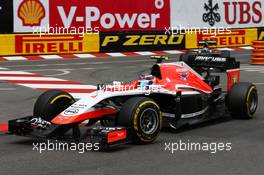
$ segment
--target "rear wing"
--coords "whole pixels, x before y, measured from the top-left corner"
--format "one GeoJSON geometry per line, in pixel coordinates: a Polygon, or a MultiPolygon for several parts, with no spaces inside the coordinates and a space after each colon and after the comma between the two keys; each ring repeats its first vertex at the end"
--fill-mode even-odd
{"type": "Polygon", "coordinates": [[[228,58],[216,56],[207,56],[193,55],[189,55],[188,59],[186,60],[184,60],[190,67],[195,68],[211,68],[218,69],[223,72],[224,72],[231,69],[236,69],[240,68],[240,62],[236,61],[235,58],[231,57],[228,58]]]}
{"type": "Polygon", "coordinates": [[[183,61],[200,74],[204,72],[210,73],[215,71],[219,72],[226,72],[228,78],[227,83],[228,88],[227,86],[228,91],[230,90],[233,85],[234,84],[240,81],[240,62],[236,61],[236,59],[232,57],[222,57],[218,54],[210,54],[212,55],[204,54],[205,55],[189,54],[183,61]]]}

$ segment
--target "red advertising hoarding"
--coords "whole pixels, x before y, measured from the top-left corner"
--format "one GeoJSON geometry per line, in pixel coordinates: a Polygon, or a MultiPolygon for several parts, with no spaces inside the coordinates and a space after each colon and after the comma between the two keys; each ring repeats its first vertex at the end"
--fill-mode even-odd
{"type": "Polygon", "coordinates": [[[69,1],[61,0],[51,0],[49,5],[50,17],[50,27],[78,28],[82,27],[89,28],[93,31],[122,31],[129,30],[127,31],[144,30],[164,30],[164,28],[170,26],[170,0],[124,0],[120,1],[112,0],[67,0],[69,1]]]}

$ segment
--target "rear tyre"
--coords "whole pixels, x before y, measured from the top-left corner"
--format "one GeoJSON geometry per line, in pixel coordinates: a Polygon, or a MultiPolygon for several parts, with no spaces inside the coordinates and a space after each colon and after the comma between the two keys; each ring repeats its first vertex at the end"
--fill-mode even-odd
{"type": "Polygon", "coordinates": [[[133,143],[144,144],[150,143],[154,141],[158,136],[162,127],[162,116],[158,105],[151,99],[143,97],[135,97],[126,101],[124,105],[120,111],[117,120],[117,125],[126,127],[131,128],[132,135],[132,139],[133,143]]]}
{"type": "Polygon", "coordinates": [[[254,113],[256,112],[258,104],[258,96],[256,86],[250,83],[243,82],[239,82],[239,83],[234,84],[229,93],[227,98],[227,106],[229,110],[232,117],[237,118],[248,119],[252,118],[254,113]]]}
{"type": "Polygon", "coordinates": [[[41,118],[47,121],[50,121],[68,107],[75,102],[75,99],[68,93],[64,91],[58,90],[49,90],[40,95],[35,103],[34,108],[33,115],[41,118]]]}

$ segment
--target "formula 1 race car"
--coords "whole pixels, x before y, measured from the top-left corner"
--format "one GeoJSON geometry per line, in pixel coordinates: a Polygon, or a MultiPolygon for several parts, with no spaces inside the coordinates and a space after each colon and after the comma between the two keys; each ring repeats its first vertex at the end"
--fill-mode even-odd
{"type": "MultiPolygon", "coordinates": [[[[13,134],[37,138],[60,139],[68,139],[76,141],[97,141],[104,145],[108,146],[130,142],[143,144],[152,142],[157,138],[163,126],[167,126],[176,129],[182,126],[194,124],[225,116],[228,114],[236,118],[251,119],[256,110],[258,103],[258,98],[256,86],[251,83],[245,82],[240,82],[240,63],[238,62],[227,53],[212,51],[206,47],[198,51],[192,51],[182,54],[179,62],[165,63],[161,63],[168,58],[165,56],[153,56],[152,59],[157,59],[157,63],[152,66],[150,74],[140,75],[139,79],[127,84],[119,82],[114,82],[110,85],[102,84],[97,85],[97,90],[91,93],[84,94],[82,98],[78,99],[74,99],[69,93],[59,90],[50,90],[40,95],[35,104],[34,109],[33,116],[26,117],[9,121],[9,132],[13,134]],[[227,88],[221,87],[219,73],[226,72],[228,78],[227,83],[227,88]]],[[[208,42],[203,43],[207,47],[208,42]]]]}

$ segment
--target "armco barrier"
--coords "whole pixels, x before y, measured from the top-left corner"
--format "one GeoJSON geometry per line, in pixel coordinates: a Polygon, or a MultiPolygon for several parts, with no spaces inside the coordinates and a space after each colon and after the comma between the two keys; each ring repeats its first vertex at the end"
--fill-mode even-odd
{"type": "Polygon", "coordinates": [[[85,35],[77,34],[44,34],[40,35],[34,34],[6,34],[0,35],[1,40],[0,41],[0,56],[13,55],[19,55],[54,54],[67,54],[82,53],[99,52],[99,33],[94,33],[92,34],[83,34],[85,35]]]}
{"type": "Polygon", "coordinates": [[[253,45],[251,46],[253,46],[252,57],[251,64],[260,65],[264,65],[264,41],[253,41],[253,45]]]}

